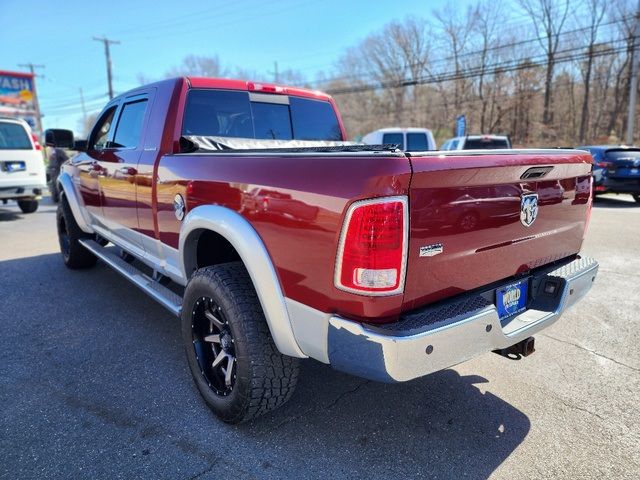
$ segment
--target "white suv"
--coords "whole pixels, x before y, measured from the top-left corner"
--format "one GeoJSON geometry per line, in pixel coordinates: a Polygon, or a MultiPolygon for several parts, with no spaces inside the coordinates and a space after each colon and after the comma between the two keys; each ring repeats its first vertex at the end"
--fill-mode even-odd
{"type": "Polygon", "coordinates": [[[36,211],[43,191],[46,187],[46,175],[44,161],[41,147],[28,124],[24,120],[9,118],[0,118],[0,199],[4,205],[9,200],[16,200],[23,213],[31,213],[36,211]]]}

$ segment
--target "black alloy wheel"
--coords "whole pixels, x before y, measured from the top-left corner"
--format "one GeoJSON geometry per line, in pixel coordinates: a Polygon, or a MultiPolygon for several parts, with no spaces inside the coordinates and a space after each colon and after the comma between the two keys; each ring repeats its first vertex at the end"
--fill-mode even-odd
{"type": "Polygon", "coordinates": [[[231,262],[199,268],[193,273],[185,289],[181,314],[181,330],[189,367],[197,387],[205,402],[221,420],[234,424],[249,420],[273,410],[286,402],[292,395],[297,382],[299,359],[281,354],[276,347],[255,289],[248,272],[242,262],[231,262]]]}
{"type": "Polygon", "coordinates": [[[64,216],[58,214],[57,222],[59,242],[60,247],[65,263],[69,262],[70,252],[70,240],[64,216]]]}
{"type": "Polygon", "coordinates": [[[192,314],[192,332],[193,346],[198,364],[202,375],[211,389],[219,396],[227,396],[234,388],[236,376],[235,370],[236,364],[235,342],[229,324],[228,320],[221,307],[216,304],[210,297],[202,297],[196,301],[192,314]]]}

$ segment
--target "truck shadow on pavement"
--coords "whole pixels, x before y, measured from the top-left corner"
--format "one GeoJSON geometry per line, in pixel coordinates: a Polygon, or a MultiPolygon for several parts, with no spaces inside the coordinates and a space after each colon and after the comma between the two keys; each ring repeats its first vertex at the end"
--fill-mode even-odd
{"type": "Polygon", "coordinates": [[[0,205],[0,222],[5,222],[17,220],[23,218],[23,215],[15,211],[7,209],[8,208],[2,208],[2,205],[0,205]]]}
{"type": "Polygon", "coordinates": [[[303,361],[297,390],[288,405],[247,425],[229,426],[217,420],[198,395],[186,364],[178,321],[103,264],[86,271],[67,271],[57,253],[0,262],[3,279],[0,303],[0,361],[3,366],[3,389],[12,395],[0,394],[4,465],[14,478],[55,477],[116,478],[215,478],[225,473],[235,478],[487,478],[522,443],[531,428],[528,417],[517,408],[490,392],[492,383],[479,376],[463,376],[451,368],[408,383],[388,385],[358,379],[311,360],[303,361]]]}
{"type": "Polygon", "coordinates": [[[367,477],[406,478],[425,477],[432,478],[487,478],[522,442],[531,427],[526,415],[484,388],[490,388],[488,380],[480,376],[462,376],[452,368],[406,383],[388,385],[350,377],[314,361],[305,361],[297,391],[289,405],[244,429],[248,435],[256,435],[264,442],[276,434],[280,450],[287,448],[300,455],[305,451],[317,452],[337,463],[347,478],[367,477]]]}
{"type": "Polygon", "coordinates": [[[54,203],[49,195],[44,195],[40,201],[39,209],[36,212],[25,214],[20,211],[16,202],[14,201],[10,201],[6,204],[0,203],[0,222],[5,222],[26,219],[30,217],[44,214],[46,215],[55,214],[55,210],[45,210],[45,207],[56,207],[56,203],[54,203]]]}

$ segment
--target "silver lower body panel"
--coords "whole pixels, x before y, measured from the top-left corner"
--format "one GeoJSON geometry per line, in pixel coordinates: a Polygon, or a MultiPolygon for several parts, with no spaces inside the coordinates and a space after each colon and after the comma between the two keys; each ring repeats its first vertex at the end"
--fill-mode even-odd
{"type": "Polygon", "coordinates": [[[527,338],[556,322],[563,312],[587,293],[596,277],[598,264],[595,260],[583,257],[556,267],[540,270],[529,277],[531,284],[531,296],[527,310],[511,318],[500,319],[496,307],[491,300],[498,285],[483,292],[469,295],[407,314],[396,324],[379,327],[358,323],[334,315],[329,319],[328,340],[328,355],[330,364],[335,368],[355,375],[379,381],[392,382],[406,381],[453,366],[486,352],[506,348],[527,338]],[[553,295],[543,292],[547,283],[554,283],[556,287],[553,295]]]}

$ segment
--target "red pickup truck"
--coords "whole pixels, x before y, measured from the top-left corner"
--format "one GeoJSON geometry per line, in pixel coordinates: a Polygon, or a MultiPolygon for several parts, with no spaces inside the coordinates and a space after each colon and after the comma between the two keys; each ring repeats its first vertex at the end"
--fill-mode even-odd
{"type": "Polygon", "coordinates": [[[241,422],[276,408],[290,397],[296,385],[299,359],[310,357],[355,375],[384,382],[405,381],[444,369],[490,350],[517,357],[533,352],[533,334],[546,327],[589,290],[597,272],[597,262],[579,254],[590,216],[592,159],[588,153],[570,150],[522,150],[404,153],[391,145],[367,146],[349,143],[333,100],[321,92],[233,80],[180,78],[153,83],[118,96],[107,104],[86,141],[74,141],[69,130],[49,130],[47,140],[58,147],[72,147],[81,152],[63,166],[58,181],[61,196],[56,222],[64,261],[70,269],[91,267],[100,258],[180,318],[188,362],[196,383],[206,402],[224,422],[241,422]]]}

